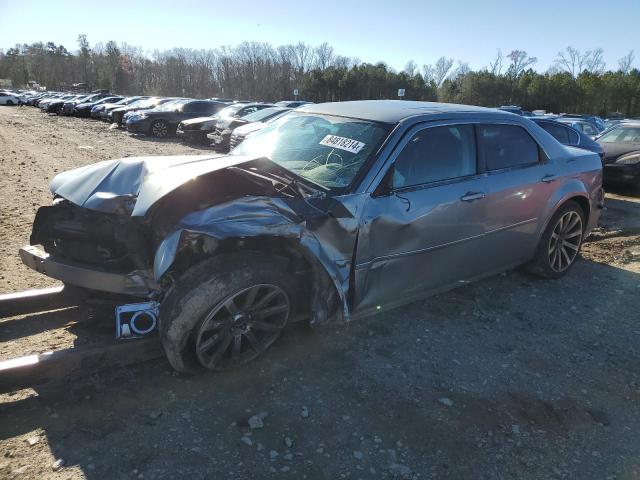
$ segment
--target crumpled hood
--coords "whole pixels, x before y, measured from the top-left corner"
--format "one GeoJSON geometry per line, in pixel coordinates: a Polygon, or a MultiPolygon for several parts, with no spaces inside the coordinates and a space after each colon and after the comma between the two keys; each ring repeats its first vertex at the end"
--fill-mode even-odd
{"type": "Polygon", "coordinates": [[[150,207],[158,200],[181,185],[199,176],[231,166],[238,165],[254,159],[249,157],[224,155],[176,156],[133,157],[100,162],[61,173],[54,177],[50,185],[51,192],[81,207],[107,213],[120,213],[135,216],[144,216],[150,207]]]}

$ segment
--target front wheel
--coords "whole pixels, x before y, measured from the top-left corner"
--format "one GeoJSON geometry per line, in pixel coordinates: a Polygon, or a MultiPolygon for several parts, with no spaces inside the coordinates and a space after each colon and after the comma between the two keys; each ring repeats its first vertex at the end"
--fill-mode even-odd
{"type": "Polygon", "coordinates": [[[169,131],[169,127],[166,121],[161,120],[157,120],[152,122],[150,131],[153,137],[158,138],[167,138],[169,131]]]}
{"type": "Polygon", "coordinates": [[[188,270],[178,281],[161,305],[161,338],[167,358],[175,370],[186,373],[191,373],[201,370],[220,370],[245,364],[259,357],[279,338],[293,311],[293,284],[290,277],[275,260],[252,254],[239,255],[227,255],[205,260],[188,270]]]}
{"type": "Polygon", "coordinates": [[[14,105],[13,101],[11,100],[7,100],[6,105],[10,106],[14,105]]]}
{"type": "Polygon", "coordinates": [[[541,239],[534,259],[529,267],[532,272],[547,278],[558,278],[564,275],[575,262],[580,251],[586,226],[585,214],[580,206],[575,201],[569,201],[560,208],[551,219],[541,239]]]}

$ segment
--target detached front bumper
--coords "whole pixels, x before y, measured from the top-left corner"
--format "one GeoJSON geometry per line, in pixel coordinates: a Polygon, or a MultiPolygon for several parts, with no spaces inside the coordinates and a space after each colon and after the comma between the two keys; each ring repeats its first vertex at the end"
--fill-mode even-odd
{"type": "Polygon", "coordinates": [[[22,261],[26,266],[40,273],[68,284],[93,290],[148,298],[159,289],[153,280],[149,272],[142,270],[138,270],[125,274],[108,272],[51,256],[40,245],[29,245],[20,249],[19,253],[22,261]]]}

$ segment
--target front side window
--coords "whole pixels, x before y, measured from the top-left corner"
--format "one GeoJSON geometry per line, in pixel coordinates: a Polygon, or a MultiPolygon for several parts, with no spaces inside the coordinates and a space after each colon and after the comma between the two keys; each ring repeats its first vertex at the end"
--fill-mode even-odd
{"type": "Polygon", "coordinates": [[[513,125],[478,125],[478,151],[487,171],[530,165],[539,162],[539,152],[537,143],[531,137],[526,130],[521,127],[513,125]]]}
{"type": "Polygon", "coordinates": [[[635,127],[617,127],[600,138],[597,140],[602,143],[640,143],[640,126],[635,127]]]}
{"type": "Polygon", "coordinates": [[[256,158],[265,157],[300,176],[339,193],[343,189],[349,186],[365,163],[377,150],[389,133],[393,125],[351,118],[309,113],[296,112],[284,116],[270,123],[264,128],[254,133],[231,152],[232,155],[245,155],[256,158]]]}
{"type": "Polygon", "coordinates": [[[474,129],[472,125],[453,125],[429,128],[416,133],[403,149],[397,159],[395,164],[393,186],[399,188],[419,185],[463,177],[475,174],[477,169],[474,129]]]}

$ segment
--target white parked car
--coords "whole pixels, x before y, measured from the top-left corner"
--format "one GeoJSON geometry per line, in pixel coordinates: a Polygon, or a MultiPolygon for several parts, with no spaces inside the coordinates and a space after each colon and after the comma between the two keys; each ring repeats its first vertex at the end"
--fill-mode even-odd
{"type": "Polygon", "coordinates": [[[17,96],[9,92],[0,92],[0,105],[18,105],[21,103],[17,96]]]}

